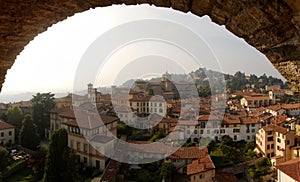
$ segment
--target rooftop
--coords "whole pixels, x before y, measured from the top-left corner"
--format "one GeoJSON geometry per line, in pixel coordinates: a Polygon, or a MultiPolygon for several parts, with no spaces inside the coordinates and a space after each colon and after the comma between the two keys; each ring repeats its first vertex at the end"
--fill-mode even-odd
{"type": "Polygon", "coordinates": [[[14,128],[16,127],[12,125],[1,120],[0,121],[0,130],[8,129],[13,128],[14,128]]]}
{"type": "Polygon", "coordinates": [[[292,178],[297,181],[300,181],[300,158],[295,158],[295,159],[285,162],[275,166],[276,168],[277,169],[281,171],[292,178]]]}
{"type": "Polygon", "coordinates": [[[172,159],[197,159],[202,158],[208,155],[208,151],[207,147],[205,147],[201,149],[197,146],[193,147],[183,147],[179,149],[174,153],[167,158],[172,159]]]}
{"type": "Polygon", "coordinates": [[[213,169],[215,169],[215,167],[209,155],[207,153],[207,155],[196,160],[192,161],[192,163],[188,165],[187,166],[187,174],[190,175],[199,173],[213,169]]]}

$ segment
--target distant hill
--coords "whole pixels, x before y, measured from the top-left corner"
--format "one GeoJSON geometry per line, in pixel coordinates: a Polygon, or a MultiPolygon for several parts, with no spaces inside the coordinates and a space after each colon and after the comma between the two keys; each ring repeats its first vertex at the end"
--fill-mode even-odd
{"type": "MultiPolygon", "coordinates": [[[[209,95],[211,91],[218,93],[224,86],[226,83],[226,89],[232,92],[237,90],[241,90],[251,88],[259,90],[264,89],[266,85],[281,85],[282,88],[288,88],[287,84],[280,79],[270,76],[265,75],[258,76],[253,74],[247,75],[239,71],[234,74],[235,75],[221,73],[216,71],[208,70],[205,68],[200,68],[188,74],[171,74],[172,81],[178,82],[182,81],[195,82],[200,95],[204,96],[209,95]],[[211,84],[214,88],[209,89],[211,84]],[[221,82],[225,79],[225,83],[221,82]]],[[[29,100],[37,93],[29,92],[24,93],[16,94],[8,94],[6,95],[0,94],[0,102],[5,103],[23,101],[29,100]]],[[[123,83],[122,86],[123,87],[131,88],[136,80],[134,78],[123,83]]],[[[111,87],[99,87],[97,90],[104,94],[111,93],[111,87]]],[[[56,98],[63,97],[67,95],[68,91],[64,92],[54,93],[56,98]]],[[[149,80],[151,82],[157,82],[161,81],[162,77],[157,77],[149,80]]],[[[88,93],[85,89],[74,93],[81,95],[88,93]]]]}

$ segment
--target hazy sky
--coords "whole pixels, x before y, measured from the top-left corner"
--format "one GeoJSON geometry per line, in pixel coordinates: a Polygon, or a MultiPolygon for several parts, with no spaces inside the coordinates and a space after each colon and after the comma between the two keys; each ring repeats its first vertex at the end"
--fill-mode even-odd
{"type": "MultiPolygon", "coordinates": [[[[1,94],[8,94],[20,92],[55,92],[72,90],[76,71],[83,60],[85,53],[93,42],[103,40],[98,46],[100,52],[111,51],[109,55],[99,55],[98,59],[99,63],[92,76],[82,80],[91,82],[98,86],[106,86],[112,84],[119,84],[131,78],[148,78],[159,75],[167,70],[171,73],[187,73],[195,69],[200,65],[208,68],[215,69],[228,73],[233,73],[237,71],[241,71],[247,74],[253,73],[259,75],[265,73],[283,79],[271,64],[266,57],[250,46],[242,39],[238,38],[221,26],[212,23],[208,17],[200,18],[189,13],[186,14],[169,9],[161,8],[145,5],[138,6],[116,6],[93,9],[73,16],[52,26],[45,32],[39,35],[25,47],[24,51],[18,56],[13,66],[8,72],[1,94]],[[117,47],[112,43],[124,37],[124,41],[132,39],[127,34],[134,36],[152,31],[159,37],[158,32],[170,34],[171,41],[156,41],[145,39],[117,47]],[[161,26],[144,25],[148,28],[143,32],[142,26],[124,29],[116,27],[132,22],[147,19],[154,19],[163,22],[161,26]],[[194,58],[188,53],[199,54],[197,59],[201,59],[199,64],[192,63],[194,58]],[[180,34],[180,32],[193,32],[198,35],[199,41],[189,34],[180,34]],[[165,22],[171,22],[170,29],[166,28],[165,22]],[[173,39],[178,43],[172,44],[173,39]],[[112,33],[111,29],[118,30],[112,33]],[[171,29],[174,24],[175,29],[171,29]]],[[[89,74],[86,69],[85,75],[89,74]]]]}

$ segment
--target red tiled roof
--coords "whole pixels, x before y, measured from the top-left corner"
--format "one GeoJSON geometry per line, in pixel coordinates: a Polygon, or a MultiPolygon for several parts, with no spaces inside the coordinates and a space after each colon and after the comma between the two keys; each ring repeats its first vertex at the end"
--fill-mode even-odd
{"type": "Polygon", "coordinates": [[[252,117],[241,117],[240,119],[243,125],[244,124],[258,124],[259,122],[258,118],[252,117]]]}
{"type": "Polygon", "coordinates": [[[238,116],[231,115],[225,114],[227,115],[224,115],[222,122],[222,124],[240,124],[241,122],[238,116]]]}
{"type": "Polygon", "coordinates": [[[214,115],[213,115],[201,115],[198,117],[198,121],[204,121],[215,120],[213,121],[218,120],[220,119],[216,116],[214,115]]]}
{"type": "Polygon", "coordinates": [[[110,182],[114,181],[114,177],[115,179],[118,172],[120,164],[120,163],[114,160],[111,160],[108,165],[106,169],[104,170],[103,175],[101,178],[101,181],[108,181],[110,182]]]}
{"type": "Polygon", "coordinates": [[[160,123],[178,123],[178,120],[180,119],[176,118],[165,118],[161,120],[160,123]]]}
{"type": "Polygon", "coordinates": [[[268,97],[270,96],[252,96],[250,97],[243,97],[248,101],[263,100],[272,100],[268,97]]]}
{"type": "Polygon", "coordinates": [[[201,149],[200,148],[196,146],[197,147],[183,147],[179,149],[174,153],[167,158],[172,159],[197,159],[202,158],[208,155],[208,151],[207,147],[205,147],[201,149]]]}
{"type": "Polygon", "coordinates": [[[282,108],[285,109],[291,109],[300,108],[300,103],[293,103],[291,104],[282,104],[282,108]]]}
{"type": "Polygon", "coordinates": [[[139,101],[142,102],[147,101],[148,102],[152,96],[144,94],[136,94],[138,95],[133,95],[132,99],[130,99],[130,101],[139,102],[139,101]]]}
{"type": "Polygon", "coordinates": [[[215,167],[212,161],[211,160],[210,156],[207,153],[207,155],[196,160],[192,161],[192,163],[188,165],[187,166],[187,175],[190,175],[199,173],[213,169],[215,169],[215,167]]]}
{"type": "Polygon", "coordinates": [[[274,111],[277,111],[281,109],[282,108],[280,104],[276,104],[278,105],[272,105],[265,108],[270,110],[274,111]]]}
{"type": "Polygon", "coordinates": [[[268,131],[274,131],[282,134],[286,134],[288,131],[288,129],[283,127],[271,124],[271,125],[266,126],[262,127],[263,130],[268,131]]]}
{"type": "Polygon", "coordinates": [[[64,122],[64,124],[72,126],[79,126],[82,128],[92,129],[98,127],[102,126],[104,124],[108,124],[118,120],[118,118],[116,117],[111,116],[94,114],[87,112],[81,112],[81,114],[76,115],[76,121],[75,119],[64,122]],[[79,125],[78,123],[79,121],[79,125]],[[100,119],[102,120],[99,120],[100,119]]]}
{"type": "Polygon", "coordinates": [[[284,123],[288,120],[286,120],[287,118],[284,114],[283,116],[279,116],[275,117],[270,120],[271,123],[277,125],[275,124],[279,125],[284,123]]]}
{"type": "Polygon", "coordinates": [[[14,128],[16,127],[12,125],[1,120],[0,121],[0,130],[8,129],[10,128],[14,128]]]}
{"type": "Polygon", "coordinates": [[[277,169],[284,173],[292,178],[297,181],[300,181],[300,158],[295,158],[295,159],[279,164],[275,166],[277,169]]]}
{"type": "Polygon", "coordinates": [[[215,178],[216,180],[216,182],[238,182],[238,180],[236,176],[234,174],[225,172],[216,172],[215,178]]]}

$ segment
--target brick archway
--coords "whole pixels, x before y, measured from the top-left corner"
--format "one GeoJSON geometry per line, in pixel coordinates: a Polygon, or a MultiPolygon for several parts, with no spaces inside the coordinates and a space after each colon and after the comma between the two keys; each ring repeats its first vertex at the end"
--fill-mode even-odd
{"type": "Polygon", "coordinates": [[[184,12],[191,12],[198,16],[208,15],[214,22],[220,25],[225,25],[227,29],[237,36],[245,39],[245,41],[267,56],[270,61],[286,79],[294,91],[300,92],[300,0],[194,0],[65,0],[67,1],[59,0],[33,0],[29,1],[15,0],[2,0],[0,4],[0,75],[1,90],[7,70],[12,66],[16,57],[32,39],[40,33],[46,31],[48,27],[77,13],[85,11],[91,8],[110,6],[114,4],[120,4],[133,5],[146,3],[160,7],[169,7],[184,12]]]}

